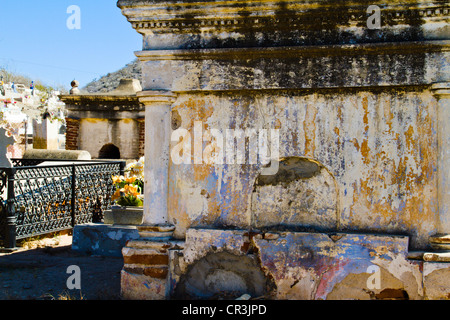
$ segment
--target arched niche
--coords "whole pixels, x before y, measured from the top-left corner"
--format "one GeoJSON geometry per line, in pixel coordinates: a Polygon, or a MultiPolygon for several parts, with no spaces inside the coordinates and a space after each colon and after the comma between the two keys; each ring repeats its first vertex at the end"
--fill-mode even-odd
{"type": "Polygon", "coordinates": [[[302,157],[288,157],[280,160],[278,172],[273,175],[259,175],[254,184],[251,202],[251,222],[253,227],[258,228],[277,229],[281,228],[294,229],[335,230],[339,228],[338,188],[334,177],[322,164],[314,160],[302,157]]]}
{"type": "Polygon", "coordinates": [[[118,147],[111,143],[107,143],[109,144],[106,144],[100,149],[98,158],[101,159],[119,159],[121,158],[120,153],[120,151],[118,147]]]}

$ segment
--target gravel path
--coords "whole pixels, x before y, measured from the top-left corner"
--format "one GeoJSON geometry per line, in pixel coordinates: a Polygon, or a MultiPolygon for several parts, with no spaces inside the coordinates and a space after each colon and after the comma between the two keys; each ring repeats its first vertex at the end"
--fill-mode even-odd
{"type": "Polygon", "coordinates": [[[123,264],[123,258],[92,256],[82,255],[71,250],[72,236],[65,235],[52,239],[40,240],[37,245],[30,245],[13,253],[0,253],[0,300],[51,300],[55,299],[94,300],[113,300],[120,299],[120,274],[123,264]],[[81,290],[75,289],[69,290],[66,283],[73,273],[67,273],[68,267],[74,265],[80,268],[81,290]]]}

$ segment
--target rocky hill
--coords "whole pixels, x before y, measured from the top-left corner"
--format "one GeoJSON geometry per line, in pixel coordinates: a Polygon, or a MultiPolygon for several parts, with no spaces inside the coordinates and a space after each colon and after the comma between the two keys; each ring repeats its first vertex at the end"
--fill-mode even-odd
{"type": "Polygon", "coordinates": [[[87,92],[92,93],[108,92],[114,90],[118,86],[121,79],[129,78],[137,79],[142,82],[142,72],[140,60],[136,59],[128,64],[120,70],[110,73],[102,77],[87,84],[82,90],[87,92]]]}

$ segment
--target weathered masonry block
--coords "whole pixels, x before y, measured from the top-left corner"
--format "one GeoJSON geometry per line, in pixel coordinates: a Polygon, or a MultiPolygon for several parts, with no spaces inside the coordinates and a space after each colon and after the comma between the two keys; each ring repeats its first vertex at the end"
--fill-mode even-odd
{"type": "Polygon", "coordinates": [[[245,292],[275,299],[449,299],[450,287],[442,278],[449,274],[450,182],[447,175],[450,164],[450,104],[449,1],[423,1],[405,0],[388,3],[380,1],[270,1],[142,1],[120,0],[118,5],[130,23],[143,37],[143,49],[135,53],[143,65],[142,91],[136,95],[145,106],[145,137],[159,137],[145,146],[146,176],[152,176],[151,187],[146,190],[145,225],[173,225],[172,241],[183,243],[169,252],[166,279],[142,277],[132,283],[134,272],[124,273],[122,291],[150,299],[159,287],[159,299],[175,297],[217,297],[220,292],[245,292]],[[230,131],[253,130],[258,133],[275,132],[278,140],[262,139],[276,156],[269,165],[278,164],[277,172],[266,176],[267,163],[249,161],[257,148],[249,138],[232,140],[246,154],[244,163],[229,162],[224,153],[223,161],[209,162],[206,155],[220,145],[230,131]],[[379,7],[380,27],[370,27],[368,5],[379,7]],[[192,140],[184,145],[171,137],[182,129],[192,140]],[[199,273],[210,274],[196,285],[199,273]],[[172,161],[179,154],[184,155],[183,161],[172,161]],[[374,278],[381,276],[381,286],[374,278]]]}

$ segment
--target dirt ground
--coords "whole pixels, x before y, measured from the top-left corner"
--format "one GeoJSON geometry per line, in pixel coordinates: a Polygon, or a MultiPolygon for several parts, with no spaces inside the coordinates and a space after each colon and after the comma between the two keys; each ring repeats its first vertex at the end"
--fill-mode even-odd
{"type": "Polygon", "coordinates": [[[69,233],[48,238],[20,243],[21,247],[13,253],[0,253],[0,300],[120,300],[120,274],[123,264],[123,258],[82,255],[71,250],[72,237],[69,233]],[[81,290],[75,289],[69,290],[66,283],[73,273],[68,273],[68,267],[74,265],[80,267],[81,283],[81,290]]]}

